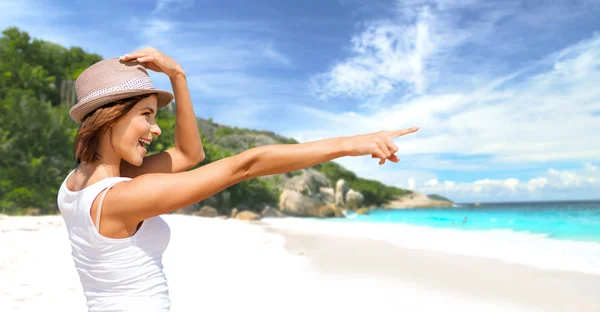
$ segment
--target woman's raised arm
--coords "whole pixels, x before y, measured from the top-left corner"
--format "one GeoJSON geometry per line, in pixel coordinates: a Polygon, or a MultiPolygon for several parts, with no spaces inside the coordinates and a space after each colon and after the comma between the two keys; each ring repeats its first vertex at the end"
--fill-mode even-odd
{"type": "Polygon", "coordinates": [[[415,127],[407,129],[392,131],[382,131],[370,134],[346,137],[340,137],[299,144],[284,144],[270,145],[253,148],[234,156],[219,160],[191,171],[170,174],[162,173],[142,175],[128,182],[117,184],[106,196],[104,201],[103,218],[116,218],[128,224],[136,224],[148,218],[177,210],[207,198],[239,182],[261,176],[289,172],[313,166],[334,159],[345,156],[375,155],[382,163],[387,159],[395,162],[399,161],[394,154],[398,149],[391,139],[419,130],[415,127]]]}

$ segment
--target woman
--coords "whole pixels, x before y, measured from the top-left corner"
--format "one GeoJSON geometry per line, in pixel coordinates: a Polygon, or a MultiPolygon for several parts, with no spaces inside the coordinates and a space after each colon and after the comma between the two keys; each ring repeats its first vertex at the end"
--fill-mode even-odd
{"type": "Polygon", "coordinates": [[[399,150],[391,139],[419,130],[415,128],[336,138],[298,144],[272,145],[253,148],[231,157],[219,160],[191,171],[187,171],[205,158],[183,68],[172,59],[154,48],[148,47],[125,56],[101,61],[83,71],[76,81],[77,104],[70,111],[71,117],[81,125],[75,140],[76,161],[80,164],[65,179],[58,193],[58,204],[68,230],[74,262],[86,296],[89,311],[168,311],[170,307],[168,287],[162,268],[162,255],[168,244],[170,229],[160,216],[200,201],[244,180],[262,176],[294,171],[344,156],[372,155],[382,165],[387,160],[399,162],[394,153],[399,150]],[[146,147],[161,131],[154,119],[158,109],[170,103],[173,98],[171,93],[153,88],[146,69],[164,73],[170,78],[176,99],[176,116],[175,147],[145,158],[146,147]]]}

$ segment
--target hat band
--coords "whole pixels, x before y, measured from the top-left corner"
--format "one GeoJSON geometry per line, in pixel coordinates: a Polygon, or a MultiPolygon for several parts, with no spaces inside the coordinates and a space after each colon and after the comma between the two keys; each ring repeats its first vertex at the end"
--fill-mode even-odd
{"type": "Polygon", "coordinates": [[[140,77],[132,79],[128,81],[117,86],[103,89],[95,91],[79,100],[80,102],[96,97],[117,91],[127,90],[134,89],[155,89],[150,78],[151,77],[140,77]]]}

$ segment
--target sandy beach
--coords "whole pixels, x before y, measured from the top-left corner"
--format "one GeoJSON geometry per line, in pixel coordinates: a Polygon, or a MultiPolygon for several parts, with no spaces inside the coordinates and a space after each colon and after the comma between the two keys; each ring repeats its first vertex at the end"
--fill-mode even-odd
{"type": "MultiPolygon", "coordinates": [[[[342,310],[347,311],[594,311],[600,311],[600,244],[559,241],[513,233],[466,233],[456,230],[442,230],[405,226],[386,227],[339,222],[286,218],[250,222],[175,215],[166,215],[165,219],[171,227],[171,242],[164,256],[164,270],[169,282],[173,311],[230,311],[236,309],[270,311],[342,310]]],[[[0,218],[0,311],[86,311],[85,300],[72,262],[66,230],[60,216],[0,218]]]]}

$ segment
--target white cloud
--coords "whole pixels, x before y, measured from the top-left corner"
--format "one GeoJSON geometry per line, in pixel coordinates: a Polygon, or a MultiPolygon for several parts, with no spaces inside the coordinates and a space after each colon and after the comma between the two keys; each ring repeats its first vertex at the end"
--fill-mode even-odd
{"type": "Polygon", "coordinates": [[[408,179],[408,189],[410,190],[414,190],[415,188],[415,179],[411,177],[411,178],[408,179]]]}
{"type": "Polygon", "coordinates": [[[600,110],[600,90],[595,83],[600,80],[600,36],[595,36],[531,65],[529,69],[519,70],[517,75],[508,75],[472,91],[424,95],[384,107],[372,112],[332,115],[313,108],[304,111],[322,121],[322,127],[312,132],[308,131],[307,139],[312,139],[336,136],[344,132],[363,133],[402,128],[418,125],[422,128],[415,134],[396,140],[402,147],[398,156],[422,154],[490,155],[489,161],[509,163],[530,163],[561,160],[578,161],[600,158],[600,144],[590,144],[590,142],[600,142],[600,122],[594,112],[600,110]],[[352,129],[340,128],[341,125],[353,125],[352,129]]]}
{"type": "Polygon", "coordinates": [[[428,181],[425,184],[425,185],[430,186],[435,186],[440,183],[438,181],[437,179],[432,179],[428,181]]]}
{"type": "Polygon", "coordinates": [[[405,94],[424,94],[430,84],[442,75],[439,69],[452,60],[451,53],[466,42],[475,42],[490,33],[493,25],[510,13],[498,7],[489,14],[484,13],[480,20],[465,25],[465,19],[457,10],[473,5],[474,2],[444,1],[398,1],[395,10],[395,17],[367,22],[362,32],[353,36],[351,42],[352,55],[335,65],[328,71],[314,76],[311,81],[312,86],[321,98],[340,96],[348,96],[361,98],[386,95],[399,90],[405,94]]]}
{"type": "Polygon", "coordinates": [[[572,172],[568,171],[559,171],[552,168],[548,170],[548,174],[554,181],[558,182],[560,186],[564,187],[573,186],[581,186],[584,179],[576,174],[572,172]]]}
{"type": "Polygon", "coordinates": [[[594,172],[598,171],[598,167],[588,162],[586,164],[585,162],[585,167],[587,171],[594,172]]]}
{"type": "Polygon", "coordinates": [[[527,187],[530,191],[534,191],[537,189],[541,189],[545,187],[548,182],[548,178],[544,177],[540,177],[542,178],[536,178],[530,179],[528,183],[527,182],[527,187]]]}
{"type": "Polygon", "coordinates": [[[427,85],[427,76],[425,70],[426,59],[437,50],[437,44],[432,40],[430,26],[432,22],[430,10],[426,7],[419,10],[416,23],[412,26],[398,25],[391,21],[381,21],[375,22],[368,26],[364,32],[352,38],[352,49],[355,56],[335,66],[328,72],[315,76],[312,82],[320,96],[324,98],[332,96],[347,95],[361,97],[386,94],[392,91],[401,84],[406,84],[410,89],[422,94],[427,85]]]}
{"type": "Polygon", "coordinates": [[[463,182],[445,181],[441,183],[433,183],[429,180],[416,181],[416,190],[427,194],[438,193],[457,201],[464,201],[494,198],[498,200],[555,199],[563,199],[564,194],[577,194],[582,199],[597,199],[600,192],[600,172],[589,171],[584,168],[569,170],[557,170],[552,168],[548,169],[546,175],[533,178],[526,182],[522,182],[515,178],[501,179],[485,179],[472,182],[463,182]]]}
{"type": "Polygon", "coordinates": [[[509,179],[503,180],[493,180],[487,179],[474,181],[472,185],[486,187],[492,186],[490,187],[501,187],[506,188],[512,191],[516,191],[516,189],[519,185],[520,184],[518,179],[510,178],[509,179]]]}

